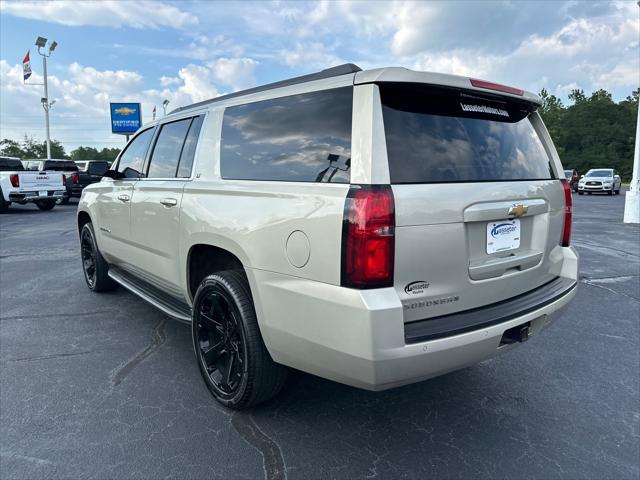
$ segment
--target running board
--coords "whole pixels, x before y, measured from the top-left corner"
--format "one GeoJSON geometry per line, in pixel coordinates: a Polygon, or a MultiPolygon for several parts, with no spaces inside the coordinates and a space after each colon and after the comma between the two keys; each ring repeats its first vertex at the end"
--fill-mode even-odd
{"type": "Polygon", "coordinates": [[[168,297],[159,290],[152,286],[124,272],[116,267],[109,267],[108,276],[125,288],[149,303],[167,315],[181,322],[187,323],[191,323],[191,310],[186,304],[182,304],[179,300],[168,297]]]}

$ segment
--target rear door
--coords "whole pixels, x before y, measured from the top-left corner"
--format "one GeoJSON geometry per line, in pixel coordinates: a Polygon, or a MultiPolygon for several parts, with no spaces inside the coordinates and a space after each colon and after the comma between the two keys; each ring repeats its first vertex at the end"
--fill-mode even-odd
{"type": "Polygon", "coordinates": [[[403,303],[406,322],[452,313],[498,302],[529,291],[548,282],[558,275],[561,261],[559,249],[564,219],[564,194],[560,179],[565,175],[553,167],[549,147],[543,143],[543,126],[533,106],[505,98],[414,84],[381,84],[380,89],[390,177],[396,204],[396,244],[395,287],[403,303]]]}
{"type": "Polygon", "coordinates": [[[185,182],[190,181],[193,160],[204,116],[185,118],[160,125],[157,138],[150,154],[145,177],[140,179],[135,185],[131,207],[132,211],[131,238],[136,250],[135,274],[176,297],[181,297],[180,282],[181,277],[178,261],[180,209],[185,182]]]}

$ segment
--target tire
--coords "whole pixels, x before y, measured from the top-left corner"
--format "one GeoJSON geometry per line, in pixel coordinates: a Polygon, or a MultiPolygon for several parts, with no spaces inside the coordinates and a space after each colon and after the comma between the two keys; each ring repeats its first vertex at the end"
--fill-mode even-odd
{"type": "Polygon", "coordinates": [[[0,213],[3,213],[7,211],[11,203],[12,202],[6,201],[5,200],[4,195],[0,187],[0,213]]]}
{"type": "Polygon", "coordinates": [[[46,200],[41,201],[36,201],[35,203],[38,208],[43,211],[46,211],[51,210],[55,207],[56,203],[54,200],[46,200]]]}
{"type": "Polygon", "coordinates": [[[108,276],[108,264],[99,251],[97,245],[95,238],[95,233],[91,222],[87,222],[83,227],[80,234],[81,256],[83,271],[86,283],[89,289],[95,292],[104,292],[113,290],[117,287],[117,283],[108,276]]]}
{"type": "Polygon", "coordinates": [[[614,193],[613,187],[612,190],[608,191],[607,194],[607,195],[612,196],[614,193]]]}
{"type": "Polygon", "coordinates": [[[66,205],[69,203],[70,199],[70,197],[68,196],[66,196],[61,199],[56,200],[56,204],[61,205],[66,205]]]}
{"type": "Polygon", "coordinates": [[[203,279],[195,294],[192,320],[192,335],[194,348],[199,369],[207,387],[217,401],[229,408],[239,410],[248,408],[270,399],[279,393],[286,381],[287,368],[274,362],[264,344],[258,325],[250,289],[244,272],[228,270],[213,274],[203,279]]]}
{"type": "Polygon", "coordinates": [[[578,195],[583,195],[584,193],[585,192],[578,191],[578,195]]]}

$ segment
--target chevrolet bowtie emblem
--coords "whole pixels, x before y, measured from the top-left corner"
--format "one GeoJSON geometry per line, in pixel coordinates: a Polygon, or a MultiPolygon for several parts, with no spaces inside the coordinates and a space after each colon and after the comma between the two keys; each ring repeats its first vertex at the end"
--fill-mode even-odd
{"type": "Polygon", "coordinates": [[[515,204],[508,210],[508,215],[519,217],[527,213],[528,211],[528,207],[522,204],[515,204]]]}

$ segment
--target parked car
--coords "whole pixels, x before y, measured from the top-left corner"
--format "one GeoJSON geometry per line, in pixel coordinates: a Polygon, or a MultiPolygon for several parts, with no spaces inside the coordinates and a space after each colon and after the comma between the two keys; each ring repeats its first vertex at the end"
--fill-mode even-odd
{"type": "Polygon", "coordinates": [[[578,183],[580,179],[580,175],[578,174],[577,170],[573,169],[571,170],[564,170],[564,175],[568,182],[569,180],[571,190],[575,192],[579,191],[578,190],[578,183]]]}
{"type": "Polygon", "coordinates": [[[615,194],[619,195],[621,187],[621,178],[614,169],[590,169],[580,180],[578,186],[578,191],[579,195],[583,195],[586,191],[589,195],[595,192],[605,192],[609,195],[615,194]]]}
{"type": "Polygon", "coordinates": [[[83,189],[88,185],[100,181],[105,173],[109,168],[109,162],[100,160],[88,160],[84,161],[75,161],[75,164],[78,166],[79,170],[76,177],[72,177],[72,191],[71,193],[73,197],[80,197],[83,189]]]}
{"type": "Polygon", "coordinates": [[[32,159],[23,162],[27,170],[42,171],[56,171],[64,173],[65,192],[64,197],[57,202],[60,204],[67,204],[73,195],[73,185],[78,182],[77,174],[79,170],[78,166],[72,160],[56,159],[45,160],[39,159],[32,159]]]}
{"type": "Polygon", "coordinates": [[[122,285],[172,317],[190,323],[197,363],[207,387],[219,402],[231,408],[245,408],[275,396],[284,384],[288,366],[363,389],[382,390],[423,380],[480,362],[536,335],[558,316],[577,292],[578,256],[570,243],[572,195],[559,158],[538,112],[540,97],[522,90],[464,77],[391,68],[363,71],[351,64],[182,107],[139,129],[101,182],[85,187],[77,210],[84,278],[90,289],[98,293],[122,285]]]}
{"type": "Polygon", "coordinates": [[[64,192],[63,175],[56,172],[32,172],[26,171],[20,159],[12,157],[0,157],[0,211],[5,212],[13,202],[20,204],[33,203],[41,210],[51,210],[55,205],[57,200],[63,198],[64,192]]]}

